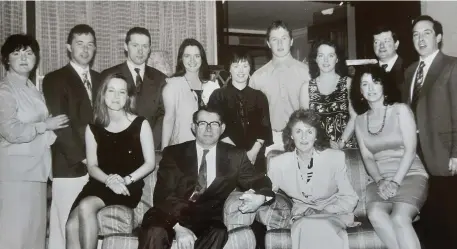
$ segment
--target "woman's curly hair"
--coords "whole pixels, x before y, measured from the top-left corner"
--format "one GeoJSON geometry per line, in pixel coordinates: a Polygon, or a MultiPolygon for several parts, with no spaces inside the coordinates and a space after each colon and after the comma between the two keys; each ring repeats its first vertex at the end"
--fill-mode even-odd
{"type": "Polygon", "coordinates": [[[293,151],[296,147],[293,139],[292,138],[292,129],[297,122],[302,122],[315,128],[316,130],[316,140],[314,146],[317,150],[322,151],[328,148],[330,148],[330,144],[329,139],[326,133],[321,121],[321,117],[315,112],[310,110],[299,109],[299,110],[293,112],[289,119],[288,123],[284,129],[282,134],[284,145],[286,151],[293,151]]]}

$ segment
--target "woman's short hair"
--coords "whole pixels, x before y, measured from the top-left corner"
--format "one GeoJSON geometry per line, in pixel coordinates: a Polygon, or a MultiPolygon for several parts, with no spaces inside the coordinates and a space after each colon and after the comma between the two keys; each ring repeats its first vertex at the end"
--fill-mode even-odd
{"type": "Polygon", "coordinates": [[[36,39],[30,35],[24,34],[13,34],[7,38],[5,42],[1,48],[1,59],[2,63],[7,71],[8,71],[10,67],[9,62],[9,55],[14,52],[24,49],[24,50],[30,47],[36,58],[36,63],[35,61],[34,70],[39,63],[40,54],[40,50],[39,45],[36,39]]]}
{"type": "Polygon", "coordinates": [[[343,52],[338,46],[337,44],[331,41],[327,40],[318,40],[313,44],[308,57],[309,72],[312,79],[317,78],[320,74],[320,70],[316,60],[318,54],[318,50],[321,45],[326,45],[334,48],[338,61],[337,61],[335,66],[335,70],[338,75],[342,77],[347,76],[347,70],[344,53],[343,52]]]}
{"type": "Polygon", "coordinates": [[[175,73],[172,77],[180,76],[184,76],[186,72],[185,67],[183,61],[183,56],[185,48],[189,46],[196,46],[199,50],[201,58],[201,65],[199,71],[199,77],[202,82],[206,82],[206,81],[210,80],[210,75],[209,68],[205,51],[201,43],[195,39],[191,38],[186,38],[181,44],[178,50],[177,64],[176,67],[175,73]]]}
{"type": "Polygon", "coordinates": [[[370,109],[367,100],[363,96],[361,89],[361,82],[363,75],[367,74],[371,75],[374,82],[377,82],[383,86],[384,105],[389,105],[400,102],[399,96],[400,96],[396,81],[395,81],[394,77],[389,77],[385,71],[377,64],[371,64],[358,67],[356,69],[354,80],[352,81],[351,88],[350,98],[355,112],[359,115],[363,114],[370,109]]]}
{"type": "Polygon", "coordinates": [[[103,127],[107,127],[110,123],[110,119],[108,113],[108,108],[105,102],[105,97],[109,82],[113,79],[120,79],[126,82],[127,89],[127,93],[128,97],[125,104],[124,109],[126,113],[135,113],[134,103],[135,93],[135,89],[133,85],[128,83],[126,79],[123,75],[119,73],[115,73],[105,77],[99,90],[96,97],[94,104],[94,121],[93,119],[94,124],[99,125],[103,127]]]}
{"type": "MultiPolygon", "coordinates": [[[[233,63],[246,62],[249,64],[250,68],[249,76],[250,74],[251,76],[254,71],[253,60],[252,56],[246,51],[244,50],[240,50],[238,51],[233,51],[230,55],[228,62],[227,69],[228,72],[230,72],[230,68],[233,63]]],[[[228,83],[231,84],[232,80],[230,75],[230,81],[229,79],[228,83]]],[[[249,83],[249,79],[248,77],[248,81],[249,83]]]]}
{"type": "Polygon", "coordinates": [[[312,126],[316,129],[316,140],[314,146],[317,150],[322,151],[330,147],[329,139],[326,133],[321,121],[321,117],[314,111],[310,110],[299,109],[299,110],[293,112],[289,119],[287,124],[283,131],[282,138],[283,136],[284,147],[286,151],[293,151],[295,148],[295,144],[292,138],[292,128],[299,122],[312,126]]]}

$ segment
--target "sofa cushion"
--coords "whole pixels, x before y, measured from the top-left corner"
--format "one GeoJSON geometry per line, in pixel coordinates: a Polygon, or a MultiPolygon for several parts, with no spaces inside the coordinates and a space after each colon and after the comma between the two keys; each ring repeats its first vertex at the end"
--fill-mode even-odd
{"type": "Polygon", "coordinates": [[[155,160],[156,166],[153,172],[143,179],[145,183],[143,189],[143,193],[140,202],[134,210],[134,227],[138,227],[141,223],[144,215],[153,205],[153,194],[155,186],[157,179],[157,173],[159,165],[162,155],[160,151],[155,151],[155,160]]]}
{"type": "Polygon", "coordinates": [[[344,150],[346,157],[346,163],[348,170],[347,169],[348,176],[351,182],[352,187],[357,194],[359,198],[358,203],[354,211],[354,215],[358,217],[366,217],[366,186],[372,181],[371,177],[367,174],[361,155],[358,149],[346,149],[344,150]]]}
{"type": "Polygon", "coordinates": [[[364,218],[356,220],[362,223],[360,226],[348,228],[347,230],[349,238],[349,247],[352,249],[387,249],[387,248],[380,239],[374,230],[371,224],[367,218],[364,218]]]}
{"type": "MultiPolygon", "coordinates": [[[[137,249],[138,247],[138,239],[135,235],[129,234],[116,234],[118,235],[108,236],[103,239],[102,245],[102,249],[137,249]]],[[[178,249],[178,247],[176,241],[174,240],[172,244],[172,245],[171,249],[178,249]]]]}
{"type": "Polygon", "coordinates": [[[114,205],[103,208],[97,214],[97,218],[99,229],[99,236],[106,236],[114,234],[125,233],[132,233],[134,226],[134,215],[132,209],[125,206],[119,205],[114,205]]]}

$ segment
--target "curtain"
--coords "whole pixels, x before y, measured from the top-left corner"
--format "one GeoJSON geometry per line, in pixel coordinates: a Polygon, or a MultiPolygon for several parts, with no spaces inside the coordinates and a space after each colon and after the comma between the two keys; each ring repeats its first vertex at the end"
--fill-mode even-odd
{"type": "MultiPolygon", "coordinates": [[[[21,33],[25,33],[25,14],[24,16],[26,1],[0,1],[0,41],[1,45],[0,46],[4,44],[6,38],[13,34],[21,33]]],[[[0,79],[3,78],[6,72],[2,64],[0,68],[0,79]]]]}
{"type": "MultiPolygon", "coordinates": [[[[85,23],[91,26],[95,30],[97,42],[97,50],[93,67],[95,71],[100,71],[125,61],[124,45],[125,35],[128,30],[135,26],[140,26],[148,29],[152,37],[152,53],[160,54],[173,69],[175,68],[178,49],[183,39],[191,37],[201,42],[207,54],[209,64],[214,64],[216,57],[216,1],[51,1],[36,1],[36,35],[42,49],[42,58],[39,70],[41,76],[63,66],[68,63],[66,44],[67,36],[71,28],[77,24],[85,23]]],[[[154,60],[149,60],[149,65],[154,60]]]]}

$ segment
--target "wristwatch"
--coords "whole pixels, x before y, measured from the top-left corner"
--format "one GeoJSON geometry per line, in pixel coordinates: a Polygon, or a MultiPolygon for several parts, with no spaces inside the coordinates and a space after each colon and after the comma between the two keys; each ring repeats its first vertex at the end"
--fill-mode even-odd
{"type": "Polygon", "coordinates": [[[129,175],[126,176],[130,179],[130,183],[128,184],[134,183],[135,182],[133,177],[129,174],[129,175]]]}

